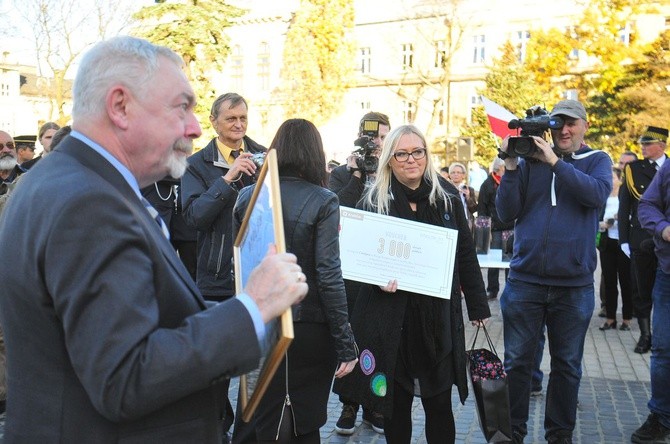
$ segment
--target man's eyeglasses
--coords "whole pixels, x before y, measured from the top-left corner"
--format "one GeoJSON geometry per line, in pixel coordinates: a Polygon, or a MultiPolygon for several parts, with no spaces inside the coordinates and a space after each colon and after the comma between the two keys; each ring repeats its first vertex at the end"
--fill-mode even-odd
{"type": "Polygon", "coordinates": [[[0,143],[0,149],[4,149],[4,147],[7,147],[9,149],[13,150],[15,147],[14,143],[10,142],[6,142],[8,143],[0,143]]]}
{"type": "Polygon", "coordinates": [[[411,152],[399,151],[394,153],[393,156],[396,160],[400,162],[404,162],[408,161],[410,155],[416,160],[423,159],[426,155],[426,148],[419,148],[411,152]]]}

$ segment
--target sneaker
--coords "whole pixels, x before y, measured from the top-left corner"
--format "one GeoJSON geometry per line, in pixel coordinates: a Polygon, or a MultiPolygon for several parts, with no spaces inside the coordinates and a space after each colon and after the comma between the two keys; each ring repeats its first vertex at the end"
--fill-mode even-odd
{"type": "Polygon", "coordinates": [[[354,433],[356,420],[357,416],[358,406],[345,404],[344,403],[340,417],[336,423],[335,430],[338,434],[343,435],[351,435],[354,433]]]}
{"type": "Polygon", "coordinates": [[[374,431],[380,434],[384,434],[384,418],[382,414],[377,412],[369,411],[364,409],[362,417],[364,423],[369,424],[374,431]]]}
{"type": "Polygon", "coordinates": [[[668,442],[664,440],[670,436],[670,429],[661,424],[658,420],[658,416],[652,412],[648,417],[645,423],[634,432],[631,437],[631,443],[640,444],[662,442],[668,442]]]}

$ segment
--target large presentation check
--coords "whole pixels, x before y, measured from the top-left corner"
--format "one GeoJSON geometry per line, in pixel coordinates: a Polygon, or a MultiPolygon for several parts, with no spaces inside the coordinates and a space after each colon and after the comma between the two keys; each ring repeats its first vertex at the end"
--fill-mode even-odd
{"type": "Polygon", "coordinates": [[[385,286],[392,279],[397,279],[399,289],[431,296],[450,299],[458,234],[457,230],[450,229],[345,207],[340,207],[340,255],[344,279],[385,286]]]}

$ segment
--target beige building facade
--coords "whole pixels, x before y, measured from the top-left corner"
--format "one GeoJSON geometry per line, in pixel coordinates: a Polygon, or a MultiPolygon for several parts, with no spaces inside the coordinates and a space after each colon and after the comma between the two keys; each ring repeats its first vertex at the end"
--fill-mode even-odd
{"type": "MultiPolygon", "coordinates": [[[[480,105],[479,91],[484,85],[484,78],[504,43],[509,41],[517,46],[521,57],[533,30],[553,28],[564,29],[575,23],[582,11],[582,2],[569,0],[549,4],[532,0],[512,0],[505,2],[493,0],[446,1],[430,0],[355,0],[355,36],[357,49],[354,74],[355,84],[345,95],[342,112],[320,128],[328,158],[343,161],[352,150],[359,119],[366,111],[380,111],[389,114],[392,126],[412,122],[426,133],[429,143],[439,140],[456,140],[463,124],[470,121],[472,108],[480,105]]],[[[279,82],[285,36],[292,14],[299,6],[299,0],[240,0],[230,2],[250,11],[229,30],[232,52],[225,72],[217,76],[216,87],[219,92],[234,91],[240,93],[250,102],[250,136],[268,145],[283,119],[281,100],[276,92],[279,82]]],[[[640,41],[652,41],[670,25],[670,4],[660,2],[656,12],[640,16],[620,32],[623,45],[632,31],[640,41]]],[[[573,53],[579,68],[587,68],[592,63],[582,51],[573,53]]],[[[574,97],[575,91],[561,91],[565,97],[574,97]]]]}

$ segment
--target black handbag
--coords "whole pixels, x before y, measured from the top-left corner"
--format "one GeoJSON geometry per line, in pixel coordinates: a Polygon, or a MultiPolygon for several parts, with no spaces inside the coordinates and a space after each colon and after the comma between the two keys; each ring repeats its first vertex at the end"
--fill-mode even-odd
{"type": "Polygon", "coordinates": [[[477,329],[471,348],[468,352],[468,371],[474,394],[481,429],[488,443],[507,442],[512,441],[512,433],[510,413],[508,380],[502,361],[498,357],[485,325],[477,329]],[[484,331],[488,344],[489,349],[484,348],[474,349],[480,329],[484,331]]]}

